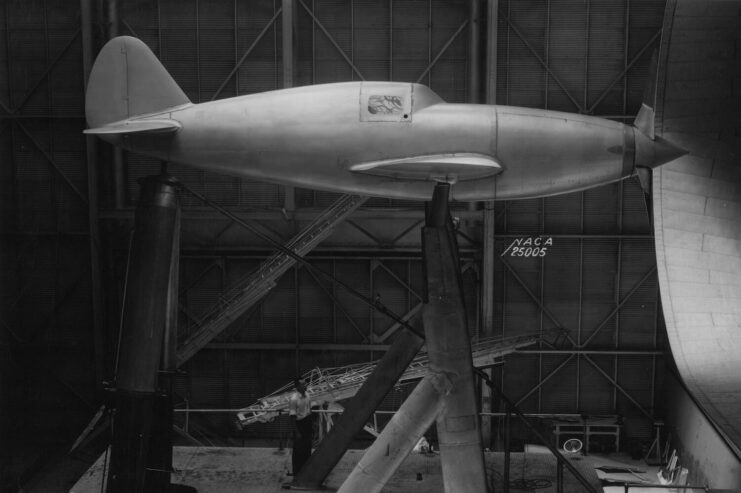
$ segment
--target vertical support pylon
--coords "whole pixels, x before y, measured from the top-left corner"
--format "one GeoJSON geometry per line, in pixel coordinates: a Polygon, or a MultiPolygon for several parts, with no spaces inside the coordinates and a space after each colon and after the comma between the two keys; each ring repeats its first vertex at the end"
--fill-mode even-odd
{"type": "Polygon", "coordinates": [[[426,224],[423,230],[423,255],[427,289],[427,302],[424,307],[423,318],[431,371],[446,374],[452,383],[452,391],[443,398],[443,408],[437,419],[437,426],[445,492],[487,492],[486,478],[477,402],[475,391],[470,339],[462,291],[462,282],[457,245],[448,206],[449,184],[440,182],[435,188],[432,201],[427,212],[426,224]]]}
{"type": "MultiPolygon", "coordinates": [[[[483,217],[483,241],[480,282],[481,286],[480,302],[481,308],[481,317],[479,338],[486,338],[494,336],[494,284],[495,240],[495,216],[494,201],[484,202],[483,217]]],[[[485,448],[492,448],[492,416],[482,416],[481,429],[483,444],[485,448]]],[[[491,390],[485,385],[481,385],[481,413],[490,413],[494,410],[491,390]]],[[[490,377],[492,374],[492,368],[484,370],[490,377]]]]}
{"type": "Polygon", "coordinates": [[[131,247],[129,268],[115,379],[115,410],[112,421],[113,433],[110,463],[106,485],[107,493],[140,493],[152,491],[168,491],[171,465],[168,461],[167,444],[158,443],[157,447],[152,446],[154,441],[169,440],[170,432],[167,416],[172,407],[167,408],[169,401],[159,393],[159,381],[168,308],[168,300],[177,233],[179,204],[174,180],[165,176],[145,177],[135,219],[135,227],[131,247]],[[163,423],[168,429],[162,430],[163,423]]]}
{"type": "Polygon", "coordinates": [[[423,229],[423,253],[426,278],[426,302],[423,315],[430,371],[401,407],[340,488],[339,493],[359,491],[379,492],[429,426],[436,418],[445,492],[487,492],[487,485],[476,397],[474,390],[473,364],[461,283],[461,277],[457,246],[448,207],[449,184],[438,184],[435,188],[432,202],[427,211],[426,225],[423,229]]]}

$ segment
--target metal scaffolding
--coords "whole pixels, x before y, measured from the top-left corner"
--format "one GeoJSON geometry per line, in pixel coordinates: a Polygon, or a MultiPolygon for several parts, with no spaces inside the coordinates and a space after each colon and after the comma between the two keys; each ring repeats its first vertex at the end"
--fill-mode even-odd
{"type": "MultiPolygon", "coordinates": [[[[307,383],[307,392],[313,403],[331,403],[352,397],[375,368],[377,361],[366,363],[329,368],[316,368],[307,372],[302,376],[307,383]]],[[[534,344],[542,338],[538,333],[505,338],[496,337],[483,340],[472,344],[472,357],[476,368],[486,368],[503,362],[502,357],[524,347],[534,344]]],[[[239,411],[236,415],[241,426],[246,426],[254,423],[271,421],[280,414],[287,412],[290,398],[294,391],[292,383],[283,386],[268,396],[261,398],[254,404],[239,411]]],[[[399,379],[399,384],[406,383],[423,378],[427,373],[429,360],[426,352],[421,352],[413,361],[399,379]]]]}

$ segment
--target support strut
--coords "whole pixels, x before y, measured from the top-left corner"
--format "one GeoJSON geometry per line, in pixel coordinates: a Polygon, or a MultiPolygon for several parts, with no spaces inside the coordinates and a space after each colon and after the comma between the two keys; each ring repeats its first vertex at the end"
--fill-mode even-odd
{"type": "Polygon", "coordinates": [[[426,225],[423,229],[423,253],[427,290],[427,302],[424,307],[423,318],[431,371],[446,374],[452,383],[452,391],[443,397],[443,410],[437,419],[437,427],[445,492],[487,492],[486,477],[476,395],[475,391],[470,339],[463,297],[460,265],[455,234],[448,207],[449,183],[438,183],[435,188],[432,201],[427,212],[426,225]]]}
{"type": "Polygon", "coordinates": [[[361,491],[379,492],[427,428],[436,418],[445,492],[487,492],[485,468],[474,384],[470,341],[462,292],[460,266],[456,241],[448,206],[449,184],[439,184],[435,187],[432,203],[428,206],[423,234],[423,254],[427,288],[423,316],[430,373],[408,398],[341,487],[340,492],[361,491]]]}
{"type": "Polygon", "coordinates": [[[451,390],[451,382],[443,373],[431,373],[422,380],[385,427],[381,435],[377,438],[339,489],[337,493],[347,493],[360,492],[375,493],[380,492],[386,483],[440,413],[443,405],[443,397],[451,390]]]}
{"type": "Polygon", "coordinates": [[[140,201],[136,212],[116,369],[114,389],[113,437],[111,447],[110,466],[106,480],[106,493],[146,493],[196,490],[170,484],[170,474],[172,467],[171,417],[172,407],[170,396],[160,391],[160,373],[168,314],[168,295],[172,278],[173,256],[177,251],[176,244],[179,212],[179,204],[174,180],[166,176],[154,176],[143,179],[140,201]]]}
{"type": "MultiPolygon", "coordinates": [[[[290,486],[302,489],[319,487],[347,450],[356,434],[361,431],[374,412],[416,355],[424,342],[422,338],[405,329],[381,359],[375,369],[355,395],[345,406],[345,411],[315,452],[297,474],[290,486]]],[[[351,491],[368,491],[363,488],[351,491]]]]}

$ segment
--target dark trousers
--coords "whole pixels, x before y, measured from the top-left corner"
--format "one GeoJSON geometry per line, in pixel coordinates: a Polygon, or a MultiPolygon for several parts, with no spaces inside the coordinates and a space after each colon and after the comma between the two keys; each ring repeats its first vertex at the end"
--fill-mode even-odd
{"type": "Polygon", "coordinates": [[[300,420],[296,419],[296,430],[294,433],[292,459],[293,475],[297,474],[311,455],[313,436],[313,423],[312,419],[313,415],[310,415],[300,420]]]}

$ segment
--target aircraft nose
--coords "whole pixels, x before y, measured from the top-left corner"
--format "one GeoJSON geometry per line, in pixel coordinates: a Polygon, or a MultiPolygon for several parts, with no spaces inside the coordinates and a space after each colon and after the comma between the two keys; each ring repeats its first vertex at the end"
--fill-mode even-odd
{"type": "Polygon", "coordinates": [[[658,136],[652,140],[638,129],[634,128],[635,148],[635,166],[640,167],[653,168],[671,161],[687,154],[687,151],[658,136]]]}

